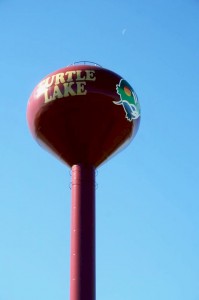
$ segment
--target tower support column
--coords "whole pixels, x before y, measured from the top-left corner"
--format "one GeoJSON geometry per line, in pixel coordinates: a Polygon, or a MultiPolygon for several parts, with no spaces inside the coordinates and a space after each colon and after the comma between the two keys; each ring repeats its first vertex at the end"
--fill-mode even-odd
{"type": "Polygon", "coordinates": [[[71,250],[70,283],[70,300],[95,300],[95,171],[94,167],[81,164],[72,165],[72,191],[71,224],[71,250]]]}

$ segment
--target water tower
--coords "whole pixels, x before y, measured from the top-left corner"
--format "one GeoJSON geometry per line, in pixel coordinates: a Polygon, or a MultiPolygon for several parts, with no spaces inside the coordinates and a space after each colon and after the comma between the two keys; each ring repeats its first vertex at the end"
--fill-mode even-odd
{"type": "Polygon", "coordinates": [[[91,63],[83,62],[62,68],[46,76],[35,88],[30,97],[27,108],[28,125],[32,134],[39,143],[54,154],[72,169],[72,189],[71,232],[70,300],[95,300],[95,169],[132,140],[138,130],[140,119],[140,108],[137,96],[130,84],[118,74],[91,63]]]}

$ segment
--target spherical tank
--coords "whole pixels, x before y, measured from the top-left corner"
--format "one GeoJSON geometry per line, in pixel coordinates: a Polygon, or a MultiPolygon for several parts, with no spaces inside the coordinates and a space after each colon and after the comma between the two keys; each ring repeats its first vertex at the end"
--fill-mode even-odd
{"type": "Polygon", "coordinates": [[[68,66],[54,72],[45,77],[34,89],[29,99],[27,109],[27,118],[30,130],[33,135],[40,144],[46,147],[69,166],[80,163],[87,164],[97,167],[133,138],[137,131],[140,120],[140,106],[135,92],[129,83],[119,75],[111,71],[96,65],[86,64],[68,66]]]}

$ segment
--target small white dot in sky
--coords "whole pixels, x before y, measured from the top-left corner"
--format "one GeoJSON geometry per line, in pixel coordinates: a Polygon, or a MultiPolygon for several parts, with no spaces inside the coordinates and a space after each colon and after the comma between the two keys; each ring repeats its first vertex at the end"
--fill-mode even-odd
{"type": "Polygon", "coordinates": [[[122,31],[122,35],[124,35],[126,33],[127,29],[125,27],[122,31]]]}

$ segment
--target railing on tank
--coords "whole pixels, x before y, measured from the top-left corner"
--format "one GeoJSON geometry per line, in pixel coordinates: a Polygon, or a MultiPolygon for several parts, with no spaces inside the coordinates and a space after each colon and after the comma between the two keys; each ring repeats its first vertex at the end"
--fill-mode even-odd
{"type": "Polygon", "coordinates": [[[96,66],[101,67],[102,67],[102,66],[94,62],[88,61],[78,61],[76,62],[75,62],[69,65],[69,66],[74,65],[87,65],[87,64],[96,66]]]}

